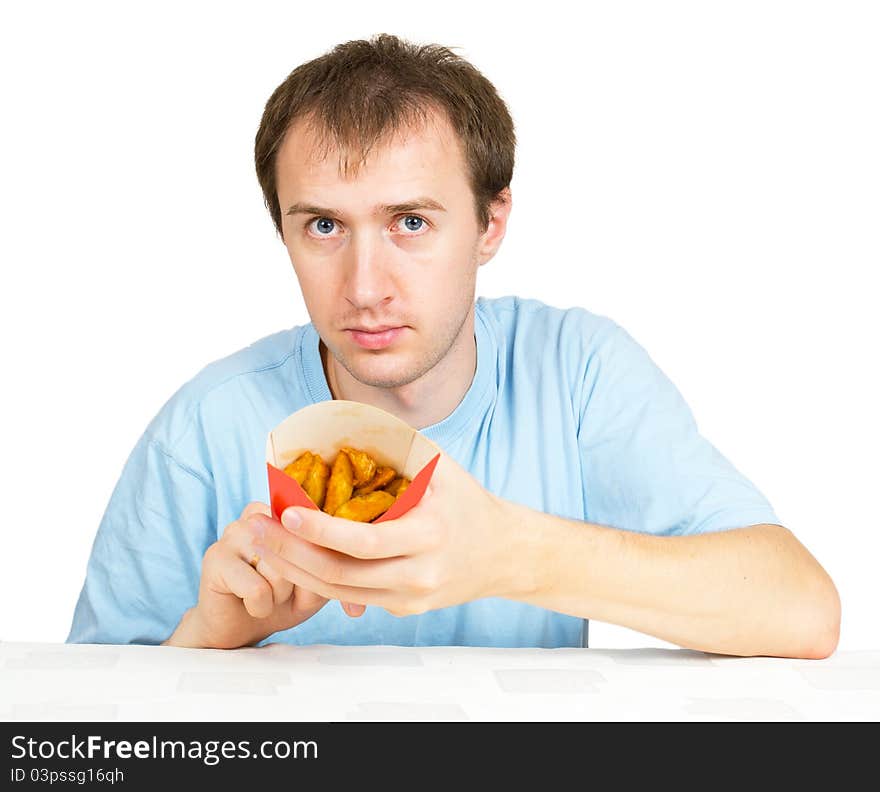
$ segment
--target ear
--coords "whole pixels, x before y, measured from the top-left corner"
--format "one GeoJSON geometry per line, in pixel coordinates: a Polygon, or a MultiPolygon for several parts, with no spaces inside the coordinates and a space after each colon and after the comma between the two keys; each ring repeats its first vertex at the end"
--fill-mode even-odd
{"type": "Polygon", "coordinates": [[[509,187],[503,189],[489,206],[489,220],[487,228],[480,237],[477,244],[477,262],[480,267],[487,262],[494,256],[501,244],[506,232],[508,218],[512,207],[512,195],[509,187]]]}

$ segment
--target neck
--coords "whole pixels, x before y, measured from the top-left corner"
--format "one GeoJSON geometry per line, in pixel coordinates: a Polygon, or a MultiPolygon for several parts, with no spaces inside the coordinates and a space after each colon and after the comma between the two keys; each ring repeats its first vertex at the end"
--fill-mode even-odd
{"type": "Polygon", "coordinates": [[[433,367],[418,379],[397,388],[383,388],[367,385],[355,379],[335,358],[321,341],[319,347],[328,386],[334,399],[350,400],[375,406],[398,417],[416,429],[422,429],[440,422],[451,414],[461,402],[470,387],[476,372],[477,353],[474,332],[474,313],[472,309],[456,339],[445,356],[433,367]]]}

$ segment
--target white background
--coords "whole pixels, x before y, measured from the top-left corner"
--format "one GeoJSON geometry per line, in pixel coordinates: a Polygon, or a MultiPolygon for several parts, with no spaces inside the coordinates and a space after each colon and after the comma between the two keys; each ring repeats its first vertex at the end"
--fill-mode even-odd
{"type": "MultiPolygon", "coordinates": [[[[0,640],[64,641],[96,528],[124,462],[149,420],[180,385],[208,363],[278,330],[308,321],[292,269],[262,202],[251,157],[254,135],[267,97],[294,67],[343,41],[383,32],[454,47],[492,80],[512,110],[519,138],[510,230],[498,256],[481,271],[478,294],[530,296],[561,307],[577,305],[614,318],[642,343],[688,399],[703,433],[767,495],[780,517],[834,577],[844,603],[840,649],[879,648],[878,387],[876,268],[880,265],[880,62],[878,5],[870,2],[651,2],[565,3],[543,1],[538,11],[515,3],[27,3],[0,11],[0,68],[3,108],[0,193],[3,367],[0,640]]],[[[668,645],[618,627],[593,622],[591,646],[668,645]]]]}

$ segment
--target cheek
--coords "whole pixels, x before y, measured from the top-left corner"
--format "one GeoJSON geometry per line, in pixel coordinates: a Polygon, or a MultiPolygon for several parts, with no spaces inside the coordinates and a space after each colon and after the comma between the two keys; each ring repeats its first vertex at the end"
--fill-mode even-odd
{"type": "Polygon", "coordinates": [[[426,239],[425,244],[413,245],[405,253],[410,262],[420,270],[424,279],[441,285],[464,281],[471,277],[474,271],[475,243],[471,235],[450,232],[438,235],[432,239],[426,239]]]}
{"type": "Polygon", "coordinates": [[[311,267],[301,263],[294,267],[301,292],[310,311],[320,310],[323,306],[329,305],[338,291],[337,285],[332,283],[327,276],[325,268],[311,267]]]}
{"type": "Polygon", "coordinates": [[[433,304],[443,303],[448,307],[457,306],[471,299],[474,287],[477,269],[473,261],[473,252],[466,247],[459,247],[450,255],[434,261],[432,266],[426,268],[423,277],[423,285],[433,304]]]}
{"type": "Polygon", "coordinates": [[[436,283],[420,282],[417,287],[408,291],[413,316],[418,318],[422,329],[429,336],[436,334],[442,337],[446,336],[446,328],[458,324],[462,315],[468,311],[473,296],[468,293],[468,286],[457,283],[447,277],[438,280],[436,283]]]}
{"type": "Polygon", "coordinates": [[[298,280],[304,290],[308,288],[313,291],[320,287],[321,282],[326,281],[327,273],[333,271],[325,257],[318,256],[306,246],[299,244],[287,245],[288,255],[298,280]]]}

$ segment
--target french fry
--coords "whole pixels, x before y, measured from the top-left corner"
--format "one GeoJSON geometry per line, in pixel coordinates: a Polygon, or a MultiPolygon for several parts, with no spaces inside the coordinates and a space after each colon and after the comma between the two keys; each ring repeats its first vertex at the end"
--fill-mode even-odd
{"type": "Polygon", "coordinates": [[[327,484],[330,474],[330,469],[326,462],[324,462],[320,455],[314,455],[313,462],[302,486],[306,493],[319,509],[323,506],[326,494],[327,484]]]}
{"type": "Polygon", "coordinates": [[[344,447],[340,450],[346,453],[349,457],[352,464],[354,475],[354,487],[360,487],[370,482],[375,474],[377,465],[374,459],[366,452],[348,447],[344,447]]]}
{"type": "Polygon", "coordinates": [[[370,493],[378,489],[383,489],[397,476],[397,472],[393,468],[389,467],[381,466],[376,471],[372,479],[366,484],[354,490],[354,496],[359,497],[370,493]]]}
{"type": "Polygon", "coordinates": [[[369,522],[381,515],[394,503],[394,496],[382,490],[376,490],[365,495],[352,498],[340,506],[336,511],[334,516],[350,520],[369,522]]]}
{"type": "Polygon", "coordinates": [[[327,487],[326,498],[322,509],[332,516],[340,506],[351,498],[353,489],[353,470],[350,458],[347,453],[339,452],[334,460],[327,487]]]}
{"type": "Polygon", "coordinates": [[[295,460],[285,467],[284,472],[296,480],[302,486],[308,473],[311,468],[314,458],[314,454],[310,451],[306,451],[295,460]]]}

